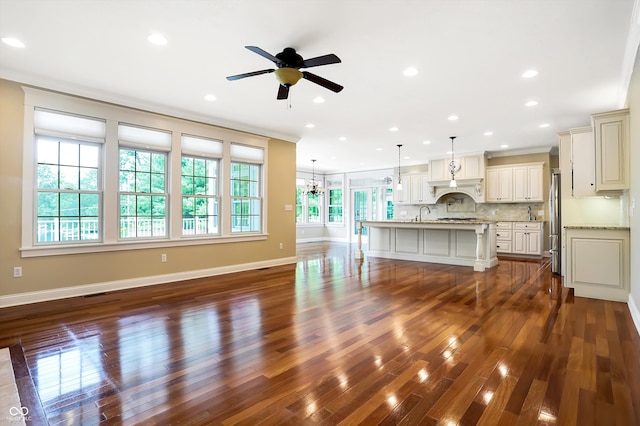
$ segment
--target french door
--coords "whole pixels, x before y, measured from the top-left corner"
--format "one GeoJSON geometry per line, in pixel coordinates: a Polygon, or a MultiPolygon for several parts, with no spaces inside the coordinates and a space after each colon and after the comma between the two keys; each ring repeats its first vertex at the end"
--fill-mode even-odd
{"type": "MultiPolygon", "coordinates": [[[[375,203],[376,195],[376,191],[371,188],[363,188],[359,189],[351,189],[351,196],[352,215],[351,220],[351,242],[357,243],[358,239],[359,226],[358,222],[365,220],[375,220],[376,216],[376,207],[375,203]]],[[[362,231],[362,243],[364,244],[368,242],[368,227],[364,227],[362,231]]]]}

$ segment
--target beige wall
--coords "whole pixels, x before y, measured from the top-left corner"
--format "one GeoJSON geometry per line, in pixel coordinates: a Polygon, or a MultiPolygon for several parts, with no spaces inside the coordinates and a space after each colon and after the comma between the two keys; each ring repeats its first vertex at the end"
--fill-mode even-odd
{"type": "Polygon", "coordinates": [[[630,142],[631,182],[629,194],[629,202],[631,206],[635,204],[635,208],[629,211],[633,214],[629,216],[630,234],[631,271],[630,272],[630,298],[636,310],[634,319],[639,332],[640,332],[640,317],[638,317],[640,308],[640,264],[637,259],[640,259],[640,170],[637,168],[640,161],[640,55],[637,57],[628,92],[627,103],[630,110],[630,142]]]}
{"type": "Polygon", "coordinates": [[[267,164],[268,201],[267,206],[267,225],[268,239],[261,241],[225,243],[151,249],[126,250],[111,252],[24,258],[20,257],[21,231],[22,161],[24,97],[20,84],[0,79],[0,297],[22,293],[48,291],[66,287],[158,276],[160,281],[169,274],[178,275],[187,271],[204,270],[258,262],[278,264],[278,259],[283,259],[283,263],[295,257],[295,210],[285,211],[284,205],[295,205],[295,164],[296,148],[294,143],[273,139],[269,140],[267,164]],[[23,278],[13,278],[13,266],[23,266],[23,278]],[[166,253],[168,258],[166,264],[159,261],[161,253],[166,253]],[[279,248],[281,242],[284,246],[283,250],[279,248]]]}

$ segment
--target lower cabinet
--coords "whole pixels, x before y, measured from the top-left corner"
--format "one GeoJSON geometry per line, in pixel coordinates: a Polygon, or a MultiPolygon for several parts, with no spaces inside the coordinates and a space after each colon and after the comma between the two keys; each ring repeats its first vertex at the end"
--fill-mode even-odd
{"type": "Polygon", "coordinates": [[[567,259],[567,269],[565,279],[565,286],[573,288],[576,296],[623,302],[628,301],[630,279],[629,228],[566,227],[565,231],[567,259]]]}
{"type": "Polygon", "coordinates": [[[542,222],[497,222],[496,229],[497,252],[522,255],[529,255],[542,256],[542,245],[543,237],[542,222]]]}
{"type": "Polygon", "coordinates": [[[496,225],[496,245],[498,253],[512,253],[512,236],[513,222],[498,222],[496,225]]]}

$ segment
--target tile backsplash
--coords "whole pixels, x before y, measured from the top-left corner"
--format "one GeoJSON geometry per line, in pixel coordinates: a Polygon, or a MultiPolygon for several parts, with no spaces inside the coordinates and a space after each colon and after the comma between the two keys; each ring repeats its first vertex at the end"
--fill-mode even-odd
{"type": "MultiPolygon", "coordinates": [[[[544,203],[475,203],[472,198],[464,194],[451,194],[442,198],[434,205],[428,205],[429,210],[423,208],[422,215],[422,220],[431,220],[443,217],[471,217],[496,221],[528,221],[528,208],[530,207],[533,216],[538,220],[546,220],[547,213],[544,209],[544,203]]],[[[419,218],[421,205],[395,205],[395,219],[407,220],[419,218]]]]}

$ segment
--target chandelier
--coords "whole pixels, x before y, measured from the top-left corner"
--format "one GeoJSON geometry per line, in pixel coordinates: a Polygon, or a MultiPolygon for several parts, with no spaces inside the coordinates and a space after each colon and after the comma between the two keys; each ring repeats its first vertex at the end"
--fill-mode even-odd
{"type": "Polygon", "coordinates": [[[319,195],[324,194],[325,191],[323,187],[320,186],[320,182],[315,180],[315,162],[318,160],[312,159],[312,170],[313,176],[312,180],[306,182],[306,186],[304,190],[304,195],[319,195]]]}

